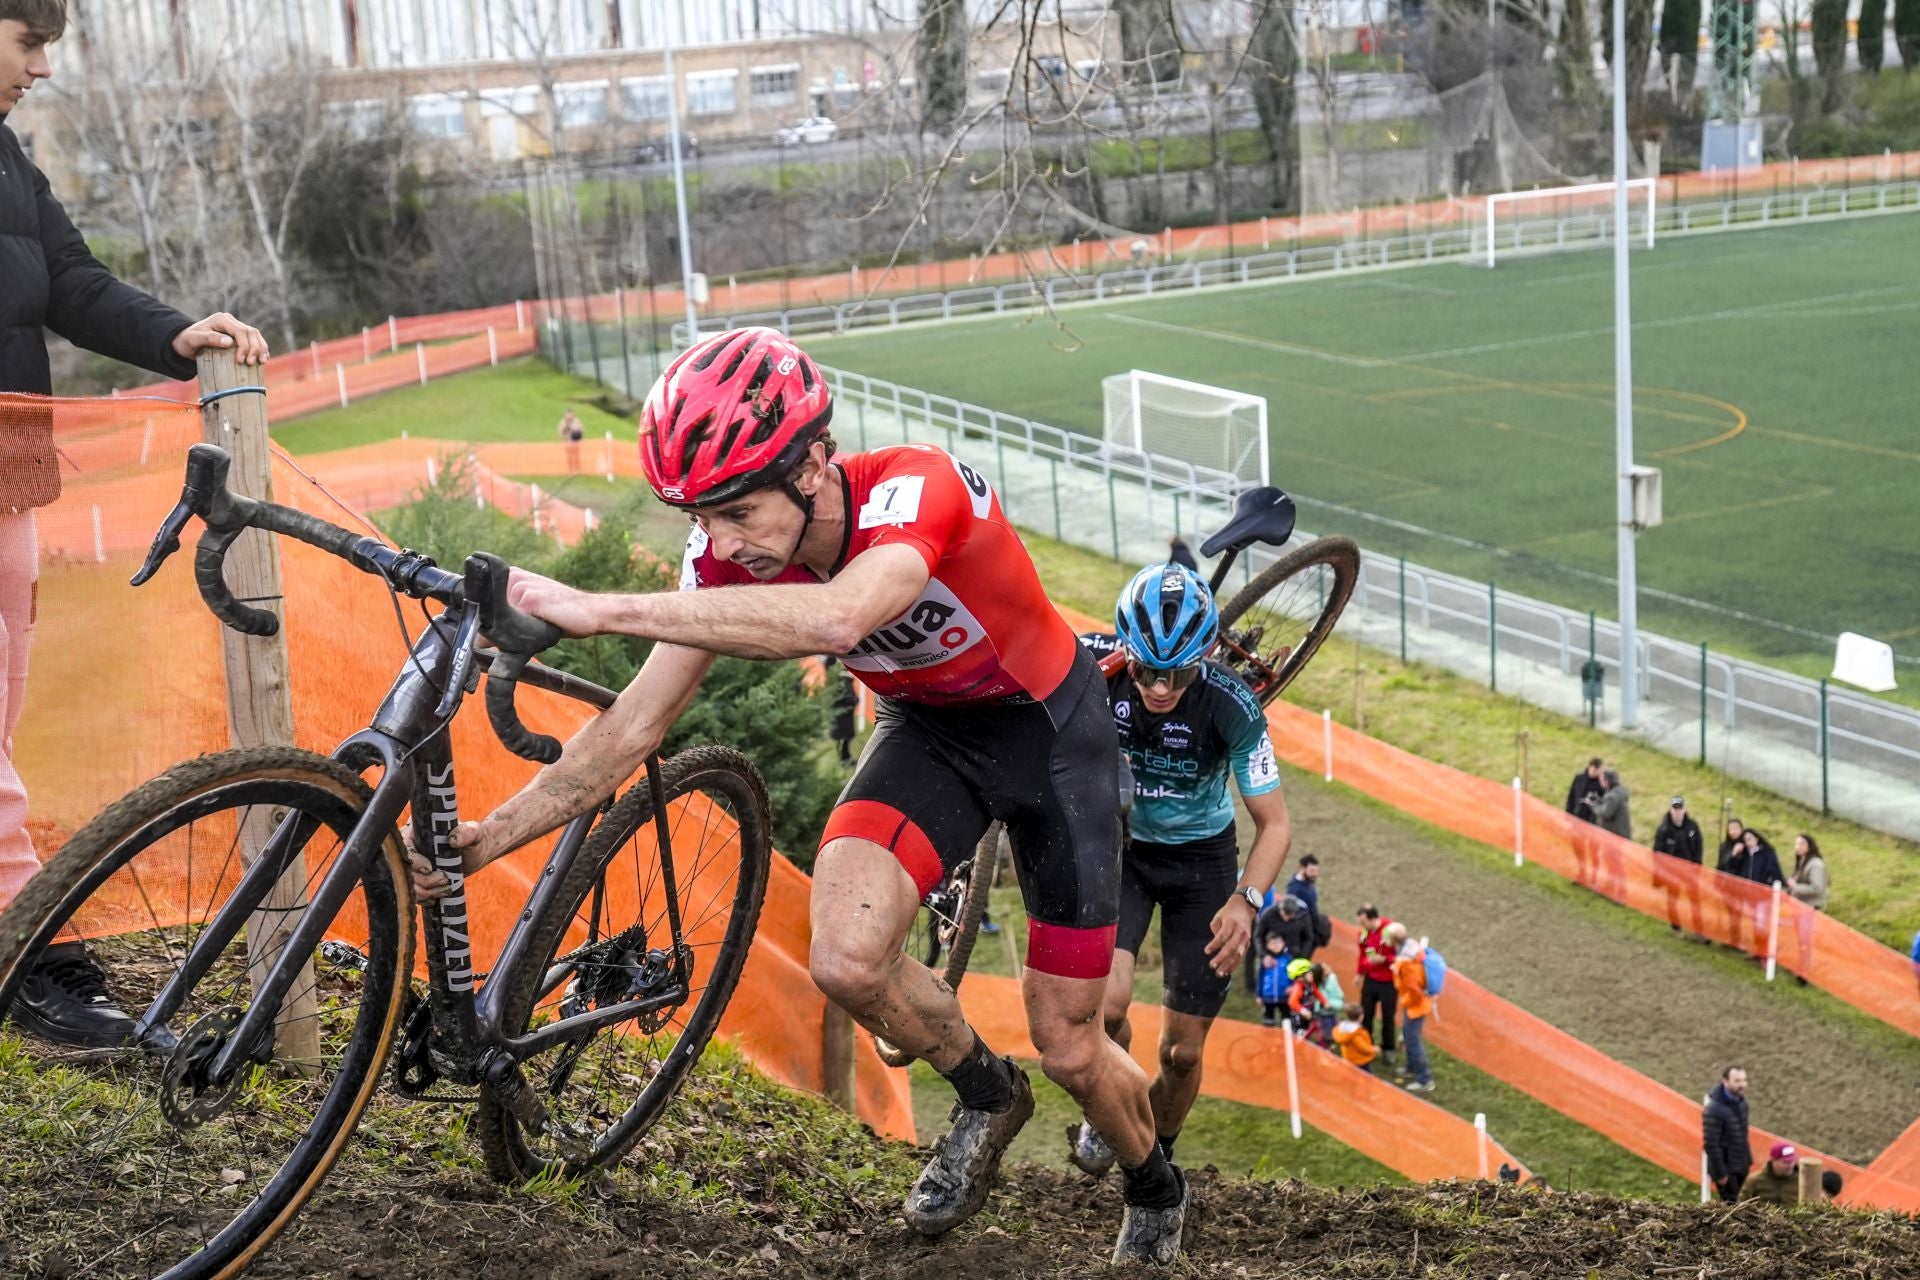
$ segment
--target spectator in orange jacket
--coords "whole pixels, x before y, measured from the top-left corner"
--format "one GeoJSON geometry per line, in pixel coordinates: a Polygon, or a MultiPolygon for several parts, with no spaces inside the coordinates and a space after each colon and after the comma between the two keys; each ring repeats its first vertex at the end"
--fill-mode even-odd
{"type": "Polygon", "coordinates": [[[1406,1054],[1405,1074],[1412,1077],[1405,1086],[1412,1092],[1432,1092],[1434,1085],[1424,1046],[1424,1022],[1433,1009],[1433,1001],[1427,992],[1425,945],[1409,940],[1404,924],[1393,923],[1384,932],[1382,940],[1395,950],[1396,956],[1393,966],[1394,983],[1399,1003],[1406,1054]]]}
{"type": "Polygon", "coordinates": [[[1360,1006],[1349,1004],[1343,1009],[1343,1019],[1335,1025],[1332,1036],[1344,1060],[1369,1073],[1373,1071],[1373,1063],[1379,1052],[1375,1046],[1367,1028],[1361,1020],[1360,1006]]]}
{"type": "Polygon", "coordinates": [[[1390,1058],[1396,1047],[1395,1025],[1397,1001],[1393,970],[1395,949],[1384,941],[1384,931],[1393,924],[1372,903],[1359,907],[1357,915],[1361,935],[1357,973],[1361,987],[1360,998],[1361,1019],[1371,1037],[1376,1009],[1381,1013],[1381,1028],[1378,1042],[1380,1052],[1390,1058]]]}

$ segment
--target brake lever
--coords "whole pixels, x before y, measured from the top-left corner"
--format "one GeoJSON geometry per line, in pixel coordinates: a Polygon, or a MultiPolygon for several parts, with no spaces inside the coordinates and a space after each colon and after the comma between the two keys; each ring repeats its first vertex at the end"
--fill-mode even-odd
{"type": "Polygon", "coordinates": [[[480,610],[475,604],[469,603],[457,629],[453,645],[448,682],[435,712],[435,719],[445,719],[452,715],[467,685],[475,653],[480,627],[480,610]]]}
{"type": "Polygon", "coordinates": [[[141,586],[155,575],[165,560],[180,549],[179,536],[194,511],[184,497],[166,517],[154,538],[145,560],[129,584],[135,587],[141,586]]]}

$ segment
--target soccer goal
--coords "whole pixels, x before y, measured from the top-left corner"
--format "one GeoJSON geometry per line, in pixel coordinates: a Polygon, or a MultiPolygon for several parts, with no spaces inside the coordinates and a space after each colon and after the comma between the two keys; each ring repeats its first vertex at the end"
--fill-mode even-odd
{"type": "Polygon", "coordinates": [[[1104,439],[1108,447],[1183,461],[1231,477],[1237,489],[1269,484],[1269,455],[1266,400],[1262,397],[1141,370],[1134,370],[1103,379],[1104,439]]]}
{"type": "MultiPolygon", "coordinates": [[[[1498,256],[1590,245],[1606,239],[1598,228],[1602,220],[1610,217],[1615,183],[1606,182],[1491,194],[1484,198],[1485,266],[1495,267],[1498,256]],[[1499,230],[1502,225],[1511,229],[1502,248],[1499,230]],[[1526,225],[1530,218],[1538,229],[1530,234],[1526,225]]],[[[1628,221],[1631,234],[1636,193],[1643,193],[1644,245],[1650,249],[1655,243],[1657,184],[1651,177],[1627,181],[1628,221]]]]}

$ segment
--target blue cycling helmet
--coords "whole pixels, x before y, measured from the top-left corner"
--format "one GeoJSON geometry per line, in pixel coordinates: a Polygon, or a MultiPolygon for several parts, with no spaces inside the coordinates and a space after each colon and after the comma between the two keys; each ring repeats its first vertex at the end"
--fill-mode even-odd
{"type": "Polygon", "coordinates": [[[1139,571],[1122,592],[1116,607],[1116,629],[1122,645],[1133,660],[1152,669],[1171,670],[1195,664],[1210,654],[1218,638],[1219,616],[1211,591],[1196,573],[1176,563],[1151,565],[1139,571]]]}

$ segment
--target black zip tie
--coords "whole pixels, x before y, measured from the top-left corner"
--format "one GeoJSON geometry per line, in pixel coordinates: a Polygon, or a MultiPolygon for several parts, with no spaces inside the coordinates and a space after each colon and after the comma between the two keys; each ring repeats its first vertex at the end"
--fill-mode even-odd
{"type": "Polygon", "coordinates": [[[255,597],[244,597],[236,598],[237,602],[242,603],[253,603],[284,600],[284,594],[276,594],[267,596],[255,597]]]}
{"type": "Polygon", "coordinates": [[[245,393],[259,393],[264,395],[267,390],[264,385],[249,385],[224,389],[202,397],[198,402],[199,407],[205,408],[224,398],[245,393]]]}

